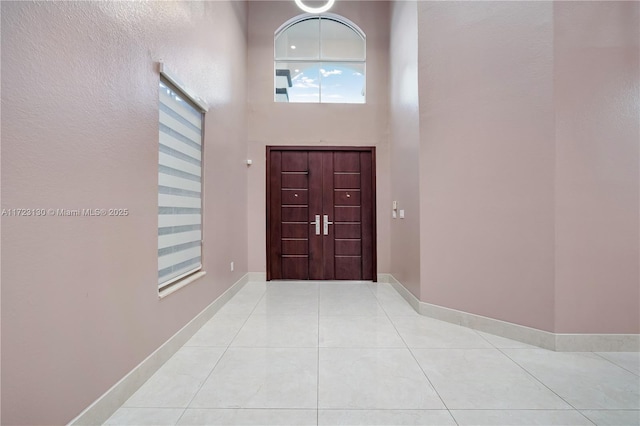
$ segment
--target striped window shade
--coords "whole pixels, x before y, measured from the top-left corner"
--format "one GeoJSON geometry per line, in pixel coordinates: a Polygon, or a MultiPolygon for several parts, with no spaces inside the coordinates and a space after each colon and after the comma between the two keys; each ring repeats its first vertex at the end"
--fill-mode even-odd
{"type": "Polygon", "coordinates": [[[167,82],[161,79],[159,86],[159,170],[158,203],[158,286],[163,288],[202,268],[202,168],[203,112],[186,99],[189,99],[167,82]]]}

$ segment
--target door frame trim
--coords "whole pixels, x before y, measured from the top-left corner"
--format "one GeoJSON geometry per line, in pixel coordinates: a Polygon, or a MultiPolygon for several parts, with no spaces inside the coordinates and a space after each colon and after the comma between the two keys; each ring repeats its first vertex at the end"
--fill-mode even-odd
{"type": "Polygon", "coordinates": [[[266,197],[265,201],[266,209],[265,223],[266,229],[266,250],[265,254],[266,258],[266,280],[271,281],[271,265],[269,253],[271,237],[271,232],[269,224],[270,212],[271,184],[269,175],[270,167],[271,151],[341,151],[370,152],[372,156],[372,202],[373,206],[372,211],[373,230],[372,235],[372,245],[373,281],[377,282],[377,207],[376,166],[376,146],[314,146],[292,145],[281,146],[277,145],[268,145],[266,148],[266,168],[265,172],[266,184],[266,197]]]}

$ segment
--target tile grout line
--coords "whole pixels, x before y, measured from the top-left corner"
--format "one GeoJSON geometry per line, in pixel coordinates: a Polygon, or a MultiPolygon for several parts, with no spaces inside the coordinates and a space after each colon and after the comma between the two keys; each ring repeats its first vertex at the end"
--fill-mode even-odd
{"type": "MultiPolygon", "coordinates": [[[[564,408],[509,408],[505,409],[489,408],[458,408],[452,410],[459,411],[553,411],[561,411],[565,412],[576,411],[609,411],[640,412],[640,409],[624,408],[588,408],[584,409],[564,408]]],[[[327,407],[322,409],[328,411],[447,411],[440,408],[338,408],[327,407]]],[[[204,408],[196,408],[199,410],[227,410],[231,411],[236,410],[280,410],[303,411],[313,411],[313,408],[285,407],[262,407],[226,408],[206,407],[204,408]]],[[[128,409],[170,409],[181,410],[185,407],[171,406],[154,407],[150,406],[130,406],[121,408],[128,409]]],[[[352,348],[356,350],[361,348],[352,348]]]]}
{"type": "MultiPolygon", "coordinates": [[[[640,377],[640,374],[638,374],[626,368],[607,358],[603,356],[596,352],[589,352],[601,358],[618,367],[636,376],[640,377]]],[[[635,352],[629,352],[632,353],[637,353],[635,352]]],[[[640,360],[640,355],[639,357],[639,362],[640,360]]]]}
{"type": "MultiPolygon", "coordinates": [[[[506,353],[500,348],[495,348],[508,359],[510,360],[519,367],[527,374],[542,385],[568,405],[595,426],[595,423],[574,406],[568,401],[553,390],[538,378],[534,374],[530,372],[519,363],[513,359],[506,353]]],[[[526,350],[531,350],[529,349],[523,349],[526,350]]]]}
{"type": "MultiPolygon", "coordinates": [[[[501,350],[505,348],[499,348],[499,347],[477,331],[478,330],[472,330],[479,336],[490,344],[495,349],[517,365],[527,373],[533,377],[549,390],[557,396],[568,404],[572,408],[564,410],[571,411],[575,411],[585,418],[590,422],[595,425],[590,419],[579,410],[543,383],[534,376],[522,366],[515,361],[501,350]]],[[[544,411],[548,409],[538,409],[544,411]]],[[[524,410],[531,410],[529,409],[521,409],[524,410]]],[[[513,349],[519,349],[517,348],[510,348],[513,349]]]]}
{"type": "MultiPolygon", "coordinates": [[[[499,348],[476,330],[471,329],[473,332],[486,342],[493,348],[498,351],[521,368],[529,375],[539,382],[571,407],[571,409],[564,409],[567,411],[573,411],[577,412],[588,421],[593,424],[595,424],[588,417],[559,395],[548,387],[532,374],[506,354],[499,348]]],[[[415,357],[412,349],[407,344],[407,347],[423,372],[423,373],[431,385],[442,401],[450,415],[456,423],[458,425],[457,421],[433,384],[430,380],[420,364],[415,357]]],[[[383,307],[384,311],[403,341],[405,340],[400,334],[391,318],[383,307]]],[[[459,348],[463,350],[472,348],[459,348]]],[[[542,411],[547,411],[547,409],[539,409],[542,411]]],[[[481,349],[491,349],[489,348],[478,348],[481,349]]],[[[512,410],[516,412],[520,410],[512,410]]],[[[442,348],[445,349],[452,349],[450,348],[442,348]]],[[[529,410],[527,409],[519,409],[522,410],[529,410]]]]}
{"type": "MultiPolygon", "coordinates": [[[[585,418],[591,423],[594,424],[589,418],[567,401],[543,383],[537,378],[518,363],[512,359],[497,346],[490,341],[486,337],[479,333],[479,330],[471,329],[475,334],[485,341],[494,349],[498,351],[521,368],[528,374],[532,376],[535,380],[539,382],[562,400],[568,404],[572,409],[564,409],[566,410],[575,411],[585,418]]],[[[491,349],[489,348],[457,348],[462,350],[473,349],[491,349]]],[[[451,412],[451,410],[447,408],[447,409],[457,425],[457,421],[451,412]]],[[[413,357],[415,358],[412,349],[407,346],[413,357]]],[[[529,409],[516,409],[512,411],[527,410],[531,410],[529,409]]],[[[423,372],[429,381],[431,383],[426,374],[423,369],[423,372]]],[[[445,349],[457,349],[455,348],[442,348],[445,349]]],[[[436,387],[431,384],[436,391],[437,394],[436,387]]],[[[540,409],[542,412],[548,409],[540,409]]],[[[389,319],[393,322],[389,316],[389,319]]],[[[421,370],[423,368],[420,366],[421,370]]],[[[485,410],[490,410],[489,408],[485,410]]],[[[440,396],[439,394],[438,392],[438,396],[440,396]]],[[[394,326],[395,328],[395,323],[394,326]]],[[[416,361],[417,363],[417,358],[416,361]]],[[[444,399],[443,402],[444,404],[444,399]]],[[[446,403],[445,406],[446,408],[446,403]]]]}
{"type": "MultiPolygon", "coordinates": [[[[178,425],[186,412],[204,385],[208,380],[211,376],[220,362],[231,346],[233,342],[242,329],[246,324],[260,302],[266,295],[266,284],[265,286],[265,291],[264,291],[247,317],[233,337],[229,342],[225,349],[218,359],[209,373],[199,386],[197,391],[194,394],[185,408],[183,412],[174,425],[178,425]]],[[[227,303],[235,298],[238,293],[236,293],[227,303]]],[[[215,314],[212,318],[215,318],[215,314]]]]}
{"type": "MultiPolygon", "coordinates": [[[[453,415],[442,397],[418,361],[413,352],[407,343],[398,330],[395,324],[389,315],[380,302],[378,298],[374,292],[374,296],[380,307],[381,307],[387,318],[391,323],[394,329],[398,335],[405,345],[406,348],[409,352],[419,368],[422,372],[427,381],[441,401],[449,415],[453,420],[456,426],[459,426],[459,424],[453,415]]],[[[370,289],[373,294],[373,291],[370,287],[370,289]]]]}
{"type": "Polygon", "coordinates": [[[474,332],[482,339],[485,341],[495,349],[498,349],[498,347],[490,341],[484,336],[477,331],[478,330],[470,329],[474,332]]]}

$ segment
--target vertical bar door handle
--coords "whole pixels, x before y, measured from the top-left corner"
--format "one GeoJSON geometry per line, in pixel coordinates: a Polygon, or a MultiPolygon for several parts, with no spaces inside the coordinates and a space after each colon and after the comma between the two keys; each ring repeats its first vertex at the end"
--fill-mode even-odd
{"type": "Polygon", "coordinates": [[[320,215],[315,215],[315,222],[310,222],[311,225],[315,225],[315,235],[320,235],[320,215]]]}
{"type": "Polygon", "coordinates": [[[328,235],[328,225],[334,224],[332,223],[334,222],[329,222],[328,217],[328,215],[323,215],[323,235],[328,235]]]}

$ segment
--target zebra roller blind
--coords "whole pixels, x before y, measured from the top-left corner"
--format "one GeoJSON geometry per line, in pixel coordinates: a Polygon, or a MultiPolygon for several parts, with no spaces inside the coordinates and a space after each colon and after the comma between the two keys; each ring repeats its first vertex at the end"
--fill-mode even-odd
{"type": "Polygon", "coordinates": [[[161,78],[159,86],[159,173],[158,200],[158,286],[163,288],[200,269],[202,265],[202,155],[203,131],[203,112],[188,101],[187,97],[161,78]]]}

